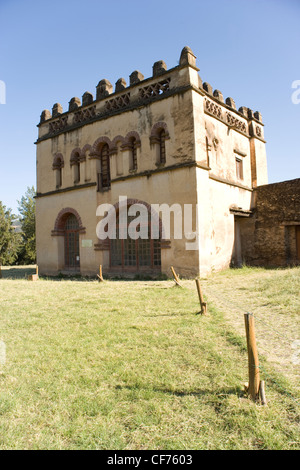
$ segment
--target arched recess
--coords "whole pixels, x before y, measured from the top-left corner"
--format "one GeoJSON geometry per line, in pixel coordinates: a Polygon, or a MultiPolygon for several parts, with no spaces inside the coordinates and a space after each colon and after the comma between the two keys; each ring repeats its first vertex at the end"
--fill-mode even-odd
{"type": "Polygon", "coordinates": [[[166,141],[170,139],[169,131],[165,122],[160,121],[155,124],[152,128],[150,136],[150,143],[155,149],[155,155],[156,165],[165,165],[167,158],[166,145],[166,141]]]}
{"type": "Polygon", "coordinates": [[[123,143],[122,148],[124,150],[129,150],[129,171],[136,171],[138,167],[138,150],[141,146],[141,142],[139,134],[135,131],[131,131],[126,134],[124,145],[123,143]]]}
{"type": "Polygon", "coordinates": [[[81,160],[84,170],[84,181],[87,182],[91,180],[91,165],[90,158],[89,156],[92,149],[92,146],[89,144],[85,144],[81,151],[81,160]]]}
{"type": "Polygon", "coordinates": [[[87,152],[91,152],[92,148],[93,147],[89,144],[88,144],[84,145],[84,146],[81,151],[81,159],[82,161],[86,161],[87,157],[87,152]]]}
{"type": "Polygon", "coordinates": [[[113,140],[111,143],[111,154],[116,153],[118,148],[118,145],[121,144],[121,146],[125,145],[125,138],[123,136],[119,135],[117,135],[113,140]]]}
{"type": "Polygon", "coordinates": [[[63,235],[65,224],[67,217],[71,214],[73,214],[76,218],[78,222],[79,230],[81,234],[85,233],[85,227],[83,226],[81,218],[79,214],[75,209],[68,207],[63,209],[62,209],[57,216],[55,221],[54,228],[52,232],[52,236],[56,236],[63,235]]]}
{"type": "Polygon", "coordinates": [[[129,146],[131,146],[131,143],[132,139],[135,139],[139,147],[141,146],[141,142],[139,134],[135,131],[132,131],[128,132],[124,140],[124,144],[123,145],[124,147],[129,146]]]}
{"type": "Polygon", "coordinates": [[[81,168],[80,166],[82,158],[81,155],[81,149],[79,148],[74,148],[71,154],[70,161],[71,168],[72,166],[73,168],[73,173],[74,183],[79,183],[81,178],[81,168]]]}
{"type": "Polygon", "coordinates": [[[166,140],[170,138],[170,137],[167,125],[165,122],[161,121],[158,121],[160,122],[155,123],[152,128],[151,130],[150,137],[150,143],[155,143],[159,139],[159,135],[162,130],[166,131],[165,132],[165,136],[166,140]]]}
{"type": "Polygon", "coordinates": [[[90,157],[97,159],[96,163],[97,183],[98,187],[98,191],[104,191],[110,189],[111,181],[110,159],[110,155],[112,147],[112,144],[109,138],[105,136],[99,138],[95,141],[93,145],[90,153],[90,157]]]}
{"type": "Polygon", "coordinates": [[[83,227],[81,218],[76,210],[72,208],[66,208],[60,211],[55,221],[54,229],[52,232],[52,236],[60,236],[62,241],[58,245],[58,255],[59,263],[61,268],[70,271],[80,271],[80,234],[85,233],[85,227],[83,227]]]}
{"type": "Polygon", "coordinates": [[[55,183],[56,189],[60,188],[62,185],[62,170],[64,166],[64,162],[63,155],[60,153],[56,154],[55,155],[53,161],[52,169],[54,170],[55,174],[55,183]]]}
{"type": "Polygon", "coordinates": [[[111,145],[110,154],[115,163],[114,162],[115,176],[118,176],[123,175],[124,171],[124,162],[123,147],[125,143],[125,140],[123,136],[119,135],[117,135],[113,140],[111,145]]]}
{"type": "Polygon", "coordinates": [[[114,229],[105,240],[99,240],[99,242],[95,247],[96,250],[109,250],[109,269],[113,272],[161,272],[161,250],[165,248],[170,248],[170,241],[164,239],[162,222],[158,215],[148,203],[137,199],[128,199],[123,202],[116,203],[108,214],[106,220],[108,227],[114,229]],[[129,235],[129,226],[139,218],[140,223],[137,227],[137,232],[144,231],[142,232],[148,235],[144,238],[138,237],[135,239],[129,235]],[[145,211],[140,212],[129,215],[128,212],[133,205],[136,210],[142,205],[145,211]],[[122,218],[121,209],[126,210],[126,224],[122,218]],[[113,225],[115,220],[116,226],[113,225]]]}
{"type": "Polygon", "coordinates": [[[112,148],[112,144],[111,140],[107,137],[106,136],[102,136],[97,139],[92,146],[90,153],[91,157],[98,157],[104,144],[107,144],[110,150],[112,148]]]}

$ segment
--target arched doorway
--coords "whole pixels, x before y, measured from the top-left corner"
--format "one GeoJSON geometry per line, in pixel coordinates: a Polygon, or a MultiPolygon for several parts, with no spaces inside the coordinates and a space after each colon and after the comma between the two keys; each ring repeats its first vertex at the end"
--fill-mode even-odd
{"type": "Polygon", "coordinates": [[[74,214],[69,214],[66,219],[64,229],[64,250],[65,268],[73,270],[80,270],[79,240],[79,233],[80,229],[78,221],[74,214]]]}
{"type": "Polygon", "coordinates": [[[117,212],[116,225],[116,239],[110,239],[110,267],[111,271],[120,272],[139,272],[143,273],[161,272],[161,239],[151,239],[151,221],[150,212],[148,208],[148,217],[142,218],[141,223],[144,227],[144,234],[147,233],[147,238],[138,238],[135,240],[128,235],[128,228],[130,224],[136,217],[127,216],[127,226],[126,228],[127,238],[120,238],[120,228],[124,230],[124,226],[120,220],[119,211],[117,212]]]}
{"type": "Polygon", "coordinates": [[[57,243],[58,255],[58,269],[64,271],[80,271],[80,235],[85,233],[85,228],[82,224],[82,221],[77,211],[72,208],[68,207],[61,210],[57,216],[54,227],[51,234],[54,237],[58,237],[57,243]]]}

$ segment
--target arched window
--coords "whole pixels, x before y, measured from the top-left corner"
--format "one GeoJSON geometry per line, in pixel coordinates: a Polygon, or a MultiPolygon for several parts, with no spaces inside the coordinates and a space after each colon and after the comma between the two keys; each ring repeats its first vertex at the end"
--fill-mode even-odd
{"type": "Polygon", "coordinates": [[[150,138],[150,144],[154,147],[155,151],[156,159],[156,165],[158,166],[166,164],[167,157],[166,146],[166,140],[170,139],[170,136],[167,127],[166,123],[162,122],[157,122],[152,128],[150,138]]]}
{"type": "Polygon", "coordinates": [[[61,154],[57,154],[54,159],[53,165],[52,167],[55,172],[55,183],[56,189],[59,189],[62,185],[62,170],[64,166],[64,163],[63,158],[61,154]]]}
{"type": "Polygon", "coordinates": [[[81,178],[80,171],[80,161],[81,159],[79,151],[73,151],[71,156],[71,160],[70,163],[73,168],[73,172],[74,182],[75,184],[80,182],[80,176],[81,178]]]}
{"type": "Polygon", "coordinates": [[[79,269],[80,265],[79,250],[79,231],[80,229],[78,221],[74,214],[69,214],[65,221],[64,232],[65,259],[65,267],[70,268],[75,270],[79,269]]]}
{"type": "Polygon", "coordinates": [[[114,156],[113,158],[115,159],[116,175],[119,176],[123,174],[124,172],[124,160],[123,155],[125,140],[121,135],[117,135],[113,140],[111,145],[110,154],[114,156]]]}
{"type": "Polygon", "coordinates": [[[56,176],[56,187],[58,188],[62,186],[62,167],[61,167],[57,169],[56,176]]]}
{"type": "Polygon", "coordinates": [[[159,163],[161,164],[165,164],[166,162],[166,146],[165,148],[166,133],[164,129],[162,129],[159,133],[159,163]]]}
{"type": "Polygon", "coordinates": [[[132,137],[130,140],[130,170],[137,170],[137,141],[135,137],[132,137]]]}
{"type": "Polygon", "coordinates": [[[110,169],[110,161],[109,148],[108,144],[105,143],[102,147],[100,155],[100,163],[101,169],[100,167],[101,173],[100,172],[101,183],[101,189],[110,188],[111,184],[110,169]]]}
{"type": "MultiPolygon", "coordinates": [[[[128,229],[131,222],[137,217],[128,215],[127,220],[127,236],[125,239],[123,236],[119,238],[120,232],[120,227],[123,234],[124,230],[124,225],[117,213],[116,239],[110,239],[110,266],[112,271],[139,272],[156,272],[161,270],[161,240],[157,239],[151,238],[151,215],[148,208],[148,216],[143,215],[140,222],[143,226],[143,232],[148,234],[148,238],[140,238],[134,239],[129,236],[128,229]]],[[[139,232],[141,229],[140,224],[139,227],[139,232]]]]}
{"type": "Polygon", "coordinates": [[[87,182],[91,180],[91,170],[90,159],[88,155],[92,148],[91,145],[87,144],[82,148],[81,153],[81,161],[82,165],[81,176],[83,180],[84,178],[84,182],[87,182]]]}
{"type": "Polygon", "coordinates": [[[55,221],[54,228],[51,232],[51,237],[57,237],[57,252],[58,270],[64,270],[72,272],[76,271],[80,271],[80,235],[86,233],[86,230],[82,223],[79,213],[73,207],[66,207],[59,212],[55,221]]]}
{"type": "Polygon", "coordinates": [[[74,183],[79,183],[80,181],[80,163],[78,160],[74,166],[74,183]]]}

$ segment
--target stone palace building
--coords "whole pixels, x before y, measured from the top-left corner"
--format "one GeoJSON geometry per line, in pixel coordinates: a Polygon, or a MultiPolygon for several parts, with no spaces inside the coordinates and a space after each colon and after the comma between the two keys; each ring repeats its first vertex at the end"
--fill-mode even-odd
{"type": "MultiPolygon", "coordinates": [[[[36,201],[37,261],[40,274],[50,275],[78,273],[94,277],[102,264],[104,274],[124,276],[170,274],[170,265],[182,276],[191,277],[201,275],[233,265],[237,266],[247,259],[257,262],[252,249],[255,245],[255,220],[256,188],[268,184],[264,129],[261,114],[246,107],[237,108],[232,98],[224,98],[221,92],[200,79],[195,56],[189,47],[183,47],[178,65],[169,70],[163,60],[154,63],[152,77],[146,78],[137,70],[129,76],[129,86],[123,78],[116,80],[115,89],[106,78],[97,83],[95,98],[89,91],[84,93],[81,100],[75,97],[70,100],[68,110],[64,112],[60,103],[53,104],[52,113],[46,109],[41,114],[37,144],[37,196],[36,201]],[[120,196],[125,197],[129,208],[135,204],[143,204],[152,215],[155,206],[164,204],[171,209],[171,229],[165,237],[163,216],[156,210],[160,236],[154,239],[150,236],[150,222],[146,221],[149,237],[136,239],[120,237],[99,239],[95,228],[101,219],[97,213],[97,207],[109,204],[115,208],[117,228],[119,226],[120,196]],[[175,219],[186,204],[191,209],[190,233],[196,233],[193,249],[189,249],[184,230],[181,239],[174,234],[175,219]]],[[[299,231],[295,222],[295,240],[299,231]]]]}

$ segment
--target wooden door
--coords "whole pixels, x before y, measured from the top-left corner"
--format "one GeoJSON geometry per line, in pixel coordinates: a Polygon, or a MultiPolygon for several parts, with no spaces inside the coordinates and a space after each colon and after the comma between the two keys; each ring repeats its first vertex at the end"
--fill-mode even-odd
{"type": "Polygon", "coordinates": [[[80,268],[79,247],[79,228],[77,220],[75,216],[72,214],[66,219],[65,230],[65,267],[77,270],[80,268]]]}

